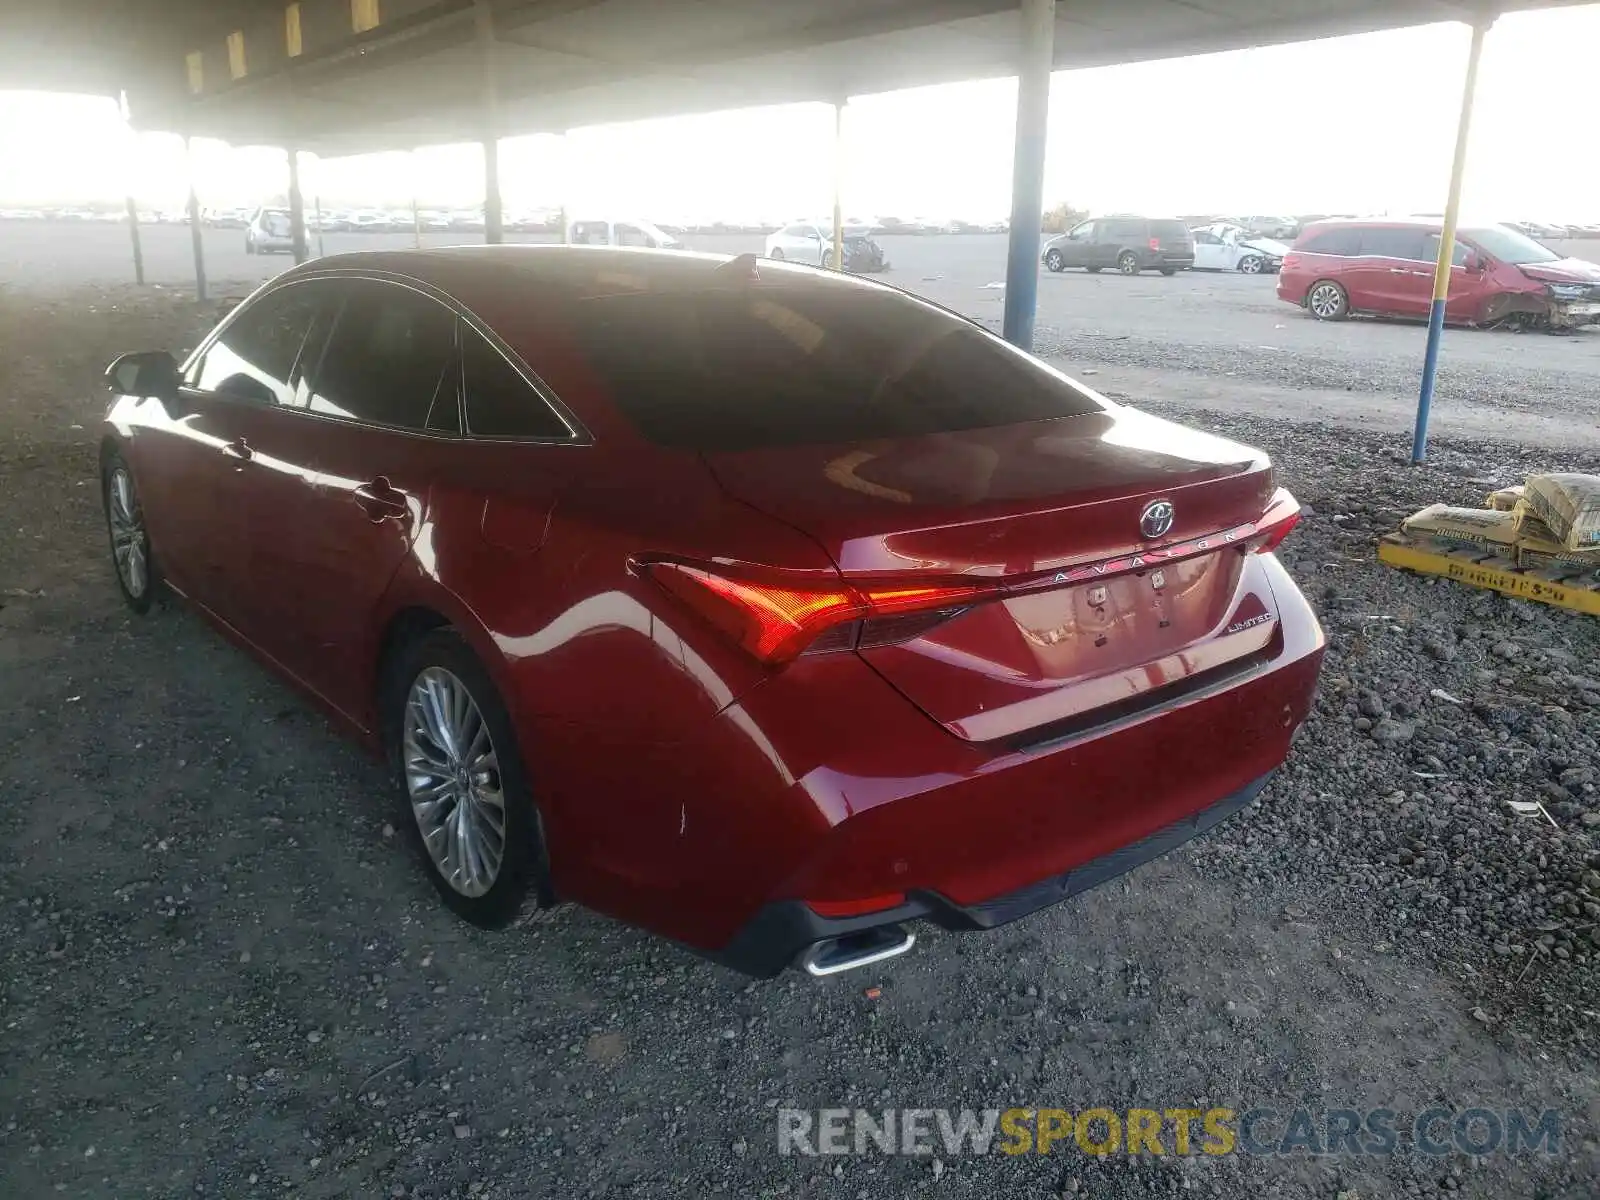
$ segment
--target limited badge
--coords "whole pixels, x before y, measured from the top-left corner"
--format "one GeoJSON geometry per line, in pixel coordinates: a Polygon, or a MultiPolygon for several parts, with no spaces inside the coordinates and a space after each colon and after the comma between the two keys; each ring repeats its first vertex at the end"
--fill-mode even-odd
{"type": "Polygon", "coordinates": [[[1165,580],[1164,571],[1157,570],[1152,573],[1151,580],[1153,588],[1157,589],[1161,589],[1165,587],[1165,580]]]}
{"type": "Polygon", "coordinates": [[[1095,606],[1102,606],[1106,603],[1108,596],[1108,591],[1106,587],[1102,586],[1093,587],[1089,592],[1089,602],[1095,606]]]}

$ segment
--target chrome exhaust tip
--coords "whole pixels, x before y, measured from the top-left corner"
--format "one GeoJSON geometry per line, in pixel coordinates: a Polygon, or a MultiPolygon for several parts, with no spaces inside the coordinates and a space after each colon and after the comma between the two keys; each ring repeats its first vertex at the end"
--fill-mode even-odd
{"type": "Polygon", "coordinates": [[[824,977],[884,961],[908,952],[915,944],[915,935],[896,925],[887,925],[828,939],[809,947],[802,956],[802,963],[806,971],[814,977],[824,977]]]}

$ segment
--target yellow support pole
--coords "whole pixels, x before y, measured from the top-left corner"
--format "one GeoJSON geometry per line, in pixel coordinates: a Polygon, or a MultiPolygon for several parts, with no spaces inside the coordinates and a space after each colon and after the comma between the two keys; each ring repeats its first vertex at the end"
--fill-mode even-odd
{"type": "Polygon", "coordinates": [[[1461,193],[1478,69],[1485,35],[1492,21],[1474,23],[1459,113],[1457,135],[1448,195],[1439,242],[1427,341],[1414,432],[1411,460],[1415,465],[1425,460],[1427,433],[1450,282],[1461,193]]]}

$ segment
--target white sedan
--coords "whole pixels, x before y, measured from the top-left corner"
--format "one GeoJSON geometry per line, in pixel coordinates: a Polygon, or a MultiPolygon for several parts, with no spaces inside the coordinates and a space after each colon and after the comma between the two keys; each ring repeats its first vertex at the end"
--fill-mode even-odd
{"type": "MultiPolygon", "coordinates": [[[[832,268],[834,253],[832,224],[816,221],[801,221],[786,225],[767,237],[764,252],[766,257],[777,260],[788,260],[832,268]]],[[[872,226],[847,221],[844,230],[845,269],[855,273],[884,271],[888,265],[881,248],[871,236],[872,226]]]]}
{"type": "Polygon", "coordinates": [[[1277,272],[1290,248],[1282,242],[1251,235],[1241,227],[1228,224],[1219,224],[1192,229],[1195,256],[1193,266],[1195,270],[1236,271],[1247,274],[1277,272]]]}

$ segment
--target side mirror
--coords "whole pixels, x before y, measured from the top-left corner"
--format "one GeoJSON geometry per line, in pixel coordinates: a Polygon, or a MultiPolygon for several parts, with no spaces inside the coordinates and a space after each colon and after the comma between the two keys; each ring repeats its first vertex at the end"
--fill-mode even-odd
{"type": "Polygon", "coordinates": [[[166,404],[177,399],[180,381],[178,364],[170,353],[163,351],[145,351],[125,354],[113,361],[107,369],[104,377],[107,390],[123,395],[156,398],[166,404]]]}
{"type": "Polygon", "coordinates": [[[1481,255],[1475,252],[1469,252],[1466,256],[1465,260],[1463,264],[1465,270],[1470,273],[1480,273],[1484,270],[1486,265],[1481,255]]]}

